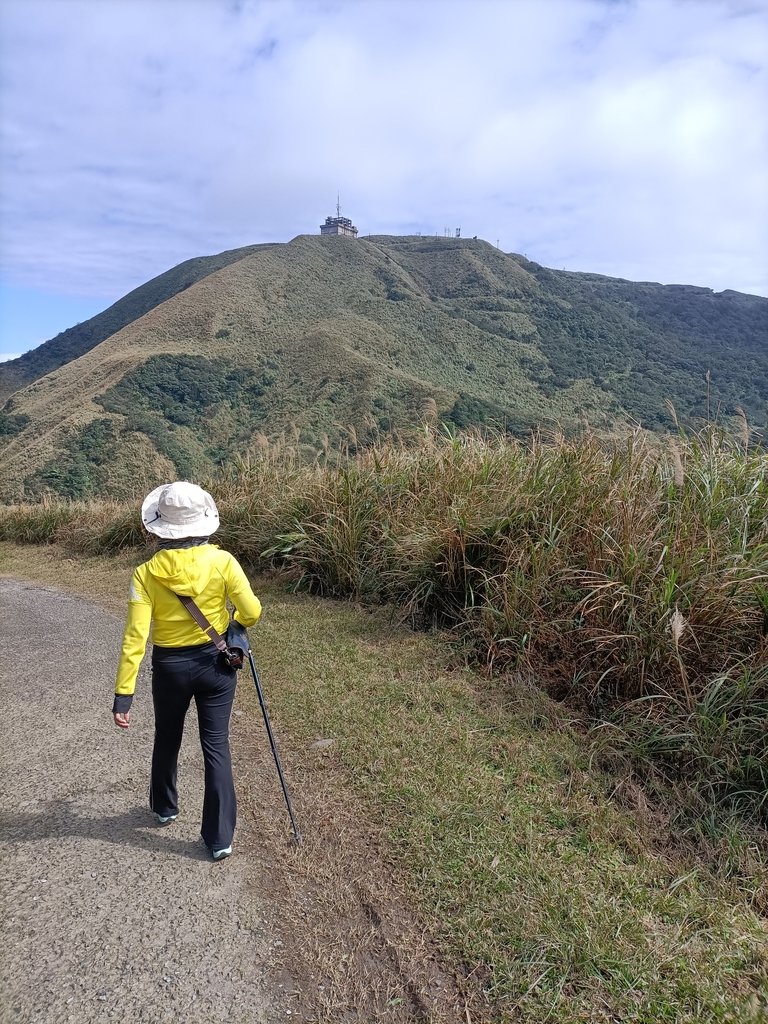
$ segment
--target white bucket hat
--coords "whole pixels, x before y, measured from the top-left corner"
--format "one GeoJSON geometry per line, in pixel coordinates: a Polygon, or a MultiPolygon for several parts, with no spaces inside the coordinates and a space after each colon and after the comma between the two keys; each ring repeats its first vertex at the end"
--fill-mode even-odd
{"type": "Polygon", "coordinates": [[[212,535],[219,527],[220,522],[218,510],[212,496],[198,485],[185,481],[178,481],[173,483],[161,485],[150,492],[144,500],[141,512],[143,524],[148,531],[164,539],[179,539],[212,535]]]}

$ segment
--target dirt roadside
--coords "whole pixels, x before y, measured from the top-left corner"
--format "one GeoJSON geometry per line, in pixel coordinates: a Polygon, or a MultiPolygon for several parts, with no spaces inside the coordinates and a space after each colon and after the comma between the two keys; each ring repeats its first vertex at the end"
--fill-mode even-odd
{"type": "Polygon", "coordinates": [[[0,578],[0,698],[6,730],[1,763],[7,781],[1,796],[4,918],[0,927],[0,1020],[9,1024],[116,1021],[254,1024],[286,1020],[337,1022],[450,1022],[470,1019],[462,993],[394,883],[375,831],[327,775],[303,773],[300,760],[289,767],[305,842],[298,850],[288,845],[285,812],[251,690],[240,684],[233,723],[233,749],[241,810],[234,857],[218,865],[210,861],[198,834],[203,774],[194,718],[189,719],[180,762],[181,815],[171,827],[155,826],[145,802],[152,727],[151,709],[139,700],[129,734],[116,731],[109,716],[110,692],[122,625],[120,616],[96,603],[51,587],[0,578]]]}

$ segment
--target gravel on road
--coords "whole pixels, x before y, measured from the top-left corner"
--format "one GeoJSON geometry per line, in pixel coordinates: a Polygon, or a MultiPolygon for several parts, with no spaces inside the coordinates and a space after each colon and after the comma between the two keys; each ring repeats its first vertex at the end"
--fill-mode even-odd
{"type": "MultiPolygon", "coordinates": [[[[190,712],[179,768],[181,810],[178,820],[166,827],[155,824],[146,800],[152,737],[152,712],[146,705],[127,733],[112,725],[111,693],[123,622],[102,606],[49,587],[4,578],[0,582],[0,704],[3,722],[0,854],[3,913],[0,928],[0,1020],[5,1024],[98,1024],[116,1021],[250,1024],[292,1019],[269,984],[270,941],[263,911],[249,876],[249,859],[235,856],[217,864],[211,860],[199,836],[203,778],[194,710],[190,712]]],[[[237,834],[248,834],[246,821],[237,834]]]]}

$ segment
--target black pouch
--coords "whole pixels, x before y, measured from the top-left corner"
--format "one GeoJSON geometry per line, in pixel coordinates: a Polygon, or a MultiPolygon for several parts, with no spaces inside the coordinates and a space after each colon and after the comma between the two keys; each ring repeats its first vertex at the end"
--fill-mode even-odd
{"type": "Polygon", "coordinates": [[[221,658],[228,667],[238,670],[242,669],[250,647],[245,627],[232,620],[227,629],[225,636],[227,651],[220,654],[221,658]]]}

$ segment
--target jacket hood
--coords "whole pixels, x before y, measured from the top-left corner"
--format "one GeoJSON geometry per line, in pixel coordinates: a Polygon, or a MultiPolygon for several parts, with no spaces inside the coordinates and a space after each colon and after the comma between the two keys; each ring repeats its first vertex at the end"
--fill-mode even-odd
{"type": "Polygon", "coordinates": [[[175,593],[194,598],[205,589],[214,571],[214,561],[212,556],[216,549],[214,545],[207,544],[185,549],[166,549],[158,551],[147,563],[148,570],[160,583],[175,593]]]}

